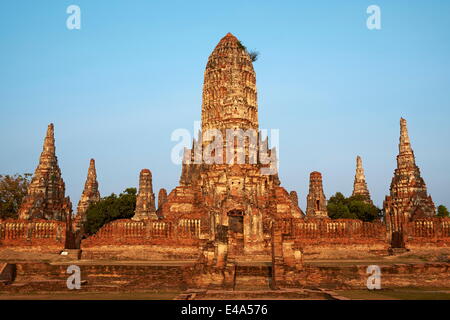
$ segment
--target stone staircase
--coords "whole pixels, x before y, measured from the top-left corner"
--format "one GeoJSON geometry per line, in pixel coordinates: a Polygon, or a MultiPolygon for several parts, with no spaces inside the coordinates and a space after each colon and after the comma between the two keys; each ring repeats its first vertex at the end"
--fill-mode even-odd
{"type": "Polygon", "coordinates": [[[264,265],[258,264],[260,265],[248,265],[240,263],[241,264],[236,264],[235,269],[234,285],[233,289],[236,291],[264,291],[271,290],[272,284],[272,266],[264,265]]]}
{"type": "Polygon", "coordinates": [[[324,300],[346,300],[346,298],[335,295],[333,292],[327,292],[320,289],[294,289],[272,290],[227,290],[199,290],[191,289],[181,294],[174,299],[177,300],[256,300],[324,300]]]}
{"type": "Polygon", "coordinates": [[[228,257],[228,261],[236,264],[263,264],[270,265],[272,264],[272,260],[271,256],[267,255],[233,255],[235,256],[230,256],[228,257]]]}

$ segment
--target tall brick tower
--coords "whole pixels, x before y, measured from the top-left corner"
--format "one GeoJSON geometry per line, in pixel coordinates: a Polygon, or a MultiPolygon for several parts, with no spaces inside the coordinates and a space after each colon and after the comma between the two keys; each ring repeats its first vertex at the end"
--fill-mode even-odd
{"type": "Polygon", "coordinates": [[[391,183],[390,190],[390,195],[386,197],[383,205],[386,221],[391,235],[394,248],[402,245],[404,234],[403,226],[406,221],[410,221],[418,218],[433,217],[436,213],[435,206],[431,197],[427,193],[427,189],[425,183],[420,174],[420,169],[416,164],[413,150],[412,150],[407,128],[407,121],[401,117],[400,122],[400,132],[399,153],[397,157],[397,167],[394,172],[394,176],[391,183]]]}
{"type": "Polygon", "coordinates": [[[90,163],[84,189],[83,191],[77,207],[77,211],[76,224],[86,221],[86,212],[91,204],[98,202],[100,199],[100,193],[99,193],[97,177],[95,163],[95,159],[90,159],[90,163]]]}
{"type": "Polygon", "coordinates": [[[360,156],[357,156],[356,163],[356,170],[352,196],[354,196],[358,195],[363,197],[365,202],[372,204],[369,191],[367,185],[365,178],[364,170],[362,164],[362,160],[360,156]]]}
{"type": "Polygon", "coordinates": [[[72,205],[69,197],[65,197],[65,185],[63,181],[55,152],[54,125],[49,123],[47,132],[39,162],[27,191],[27,195],[23,199],[19,212],[19,219],[43,219],[65,221],[72,210],[72,205]]]}
{"type": "Polygon", "coordinates": [[[202,235],[209,239],[228,239],[231,253],[244,253],[267,251],[264,240],[270,236],[271,221],[278,218],[301,217],[303,213],[284,188],[280,187],[276,161],[276,150],[268,148],[268,139],[262,140],[259,132],[256,85],[256,77],[252,61],[246,49],[236,37],[229,32],[217,45],[209,57],[204,75],[202,103],[202,131],[194,142],[192,149],[185,150],[180,186],[171,192],[159,212],[165,217],[181,217],[202,219],[202,235]],[[245,139],[237,139],[240,132],[245,139]]]}
{"type": "Polygon", "coordinates": [[[136,198],[136,205],[135,214],[133,220],[158,219],[156,214],[155,201],[155,197],[153,192],[152,181],[152,175],[150,169],[142,169],[140,173],[139,182],[139,191],[136,198]]]}
{"type": "Polygon", "coordinates": [[[320,172],[315,171],[310,174],[309,192],[307,196],[307,208],[306,213],[308,218],[328,218],[327,201],[323,189],[322,180],[322,176],[320,172]]]}

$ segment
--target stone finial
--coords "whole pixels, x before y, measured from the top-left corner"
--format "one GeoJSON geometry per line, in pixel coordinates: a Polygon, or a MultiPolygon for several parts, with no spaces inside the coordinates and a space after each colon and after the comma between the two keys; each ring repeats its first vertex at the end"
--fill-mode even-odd
{"type": "Polygon", "coordinates": [[[400,135],[399,152],[402,153],[410,153],[412,152],[411,145],[408,133],[407,125],[407,121],[403,118],[401,118],[400,121],[400,135]]]}
{"type": "Polygon", "coordinates": [[[139,191],[136,200],[135,216],[131,219],[135,220],[154,219],[158,219],[156,214],[155,203],[155,197],[153,192],[152,183],[152,175],[150,169],[142,169],[140,173],[139,184],[139,191]]]}
{"type": "Polygon", "coordinates": [[[91,159],[85,184],[77,209],[77,221],[86,221],[86,215],[85,217],[86,212],[91,204],[98,202],[100,199],[100,194],[98,188],[97,175],[96,173],[95,160],[91,159]]]}
{"type": "Polygon", "coordinates": [[[46,136],[44,142],[43,148],[43,152],[48,153],[52,155],[55,155],[55,146],[54,131],[54,127],[53,123],[50,123],[48,126],[46,136]]]}
{"type": "Polygon", "coordinates": [[[48,126],[46,135],[43,146],[43,150],[40,156],[39,162],[27,191],[27,194],[23,200],[19,210],[19,219],[43,219],[65,221],[67,217],[68,208],[71,208],[70,199],[65,197],[65,184],[61,176],[61,172],[59,168],[55,151],[54,125],[51,122],[48,126]]]}
{"type": "Polygon", "coordinates": [[[359,195],[363,196],[366,203],[372,203],[365,178],[364,170],[362,164],[362,160],[360,156],[357,156],[356,163],[356,170],[352,196],[359,195]]]}
{"type": "Polygon", "coordinates": [[[320,172],[315,171],[310,174],[310,181],[309,192],[307,196],[307,208],[306,212],[308,217],[328,217],[327,206],[327,201],[324,194],[323,189],[322,180],[322,176],[320,172]]]}

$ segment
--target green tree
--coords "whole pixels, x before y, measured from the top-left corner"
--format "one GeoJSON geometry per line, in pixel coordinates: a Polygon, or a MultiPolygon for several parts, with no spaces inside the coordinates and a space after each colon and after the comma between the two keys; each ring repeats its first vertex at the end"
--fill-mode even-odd
{"type": "Polygon", "coordinates": [[[329,217],[333,219],[359,219],[365,221],[372,221],[380,217],[381,210],[372,204],[366,203],[364,197],[359,195],[346,198],[342,193],[338,192],[329,199],[327,207],[329,217]]]}
{"type": "Polygon", "coordinates": [[[438,217],[450,217],[450,214],[447,208],[443,205],[439,205],[438,207],[437,214],[438,217]]]}
{"type": "Polygon", "coordinates": [[[365,202],[364,197],[360,195],[352,196],[347,199],[347,205],[350,211],[356,215],[358,219],[369,222],[381,217],[381,210],[374,205],[370,203],[365,202]]]}
{"type": "Polygon", "coordinates": [[[345,204],[341,203],[331,203],[333,204],[328,204],[328,207],[327,207],[330,218],[335,219],[357,219],[357,217],[355,214],[351,213],[349,209],[345,204]]]}
{"type": "Polygon", "coordinates": [[[88,234],[95,234],[102,226],[111,221],[119,219],[126,219],[131,218],[134,214],[136,203],[136,195],[137,191],[136,188],[128,188],[118,196],[113,193],[109,196],[103,198],[97,203],[90,205],[86,213],[86,221],[84,227],[85,232],[88,234]]]}
{"type": "Polygon", "coordinates": [[[347,205],[347,200],[343,194],[339,192],[336,193],[336,194],[329,199],[327,207],[329,217],[333,219],[357,219],[357,216],[351,212],[350,211],[347,205]]]}
{"type": "Polygon", "coordinates": [[[20,207],[23,197],[27,194],[27,190],[30,183],[31,178],[32,174],[26,173],[22,175],[18,174],[12,175],[0,175],[0,219],[18,218],[18,211],[20,207]]]}

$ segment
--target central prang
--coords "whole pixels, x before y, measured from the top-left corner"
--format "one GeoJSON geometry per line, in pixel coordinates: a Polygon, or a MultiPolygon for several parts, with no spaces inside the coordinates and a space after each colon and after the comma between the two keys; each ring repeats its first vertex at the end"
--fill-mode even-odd
{"type": "Polygon", "coordinates": [[[203,239],[215,240],[219,229],[225,228],[234,249],[228,254],[256,254],[269,255],[271,251],[271,236],[270,227],[274,219],[297,218],[303,217],[303,213],[296,202],[292,201],[287,191],[280,186],[277,169],[276,149],[269,149],[268,139],[262,140],[259,130],[256,85],[256,77],[251,58],[246,49],[236,37],[229,33],[222,38],[209,57],[204,76],[202,111],[202,132],[194,142],[192,149],[185,149],[180,185],[170,193],[160,213],[165,218],[201,219],[203,239]]]}

